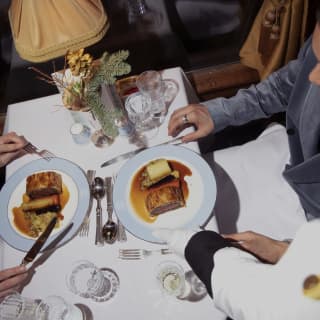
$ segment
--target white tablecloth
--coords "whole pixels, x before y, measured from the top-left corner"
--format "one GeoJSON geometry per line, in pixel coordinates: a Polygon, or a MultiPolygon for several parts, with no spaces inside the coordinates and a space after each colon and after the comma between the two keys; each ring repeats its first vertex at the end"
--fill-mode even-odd
{"type": "MultiPolygon", "coordinates": [[[[37,259],[33,265],[35,271],[30,282],[24,287],[22,294],[29,297],[38,298],[43,298],[49,295],[60,295],[70,302],[86,305],[92,312],[94,320],[111,319],[191,319],[224,319],[224,314],[214,308],[211,300],[207,295],[203,300],[196,302],[182,301],[175,299],[165,299],[159,292],[155,279],[155,269],[160,261],[170,259],[177,261],[184,266],[186,271],[190,269],[184,260],[174,255],[161,257],[153,256],[145,260],[131,261],[124,261],[117,258],[119,248],[147,248],[154,249],[160,246],[136,238],[129,233],[127,243],[119,243],[98,247],[94,245],[95,231],[95,215],[92,211],[89,238],[77,236],[67,243],[54,251],[45,259],[37,259]],[[76,296],[66,288],[65,275],[70,269],[73,262],[80,259],[86,259],[93,262],[100,267],[109,267],[116,271],[120,279],[120,289],[116,296],[109,302],[99,303],[76,296]]],[[[23,135],[40,149],[48,149],[56,155],[77,163],[83,170],[96,169],[98,176],[104,177],[118,171],[123,163],[118,163],[105,168],[100,168],[101,163],[116,155],[137,148],[129,143],[125,137],[118,137],[113,145],[99,150],[92,144],[83,146],[74,144],[68,129],[73,122],[69,112],[61,104],[60,94],[9,105],[7,114],[6,131],[14,131],[23,135]]],[[[171,105],[165,122],[160,128],[157,136],[150,141],[150,145],[155,145],[170,139],[167,133],[167,122],[173,109],[186,105],[188,101],[184,84],[186,80],[180,68],[172,68],[164,71],[163,78],[173,79],[179,84],[179,92],[171,105]]],[[[11,267],[20,263],[24,253],[14,249],[5,244],[0,255],[3,260],[3,267],[11,267]]],[[[27,155],[7,166],[7,177],[30,161],[38,157],[35,155],[27,155]]],[[[197,143],[190,143],[186,146],[199,152],[197,143]]],[[[106,212],[104,207],[104,220],[106,220],[106,212]]]]}

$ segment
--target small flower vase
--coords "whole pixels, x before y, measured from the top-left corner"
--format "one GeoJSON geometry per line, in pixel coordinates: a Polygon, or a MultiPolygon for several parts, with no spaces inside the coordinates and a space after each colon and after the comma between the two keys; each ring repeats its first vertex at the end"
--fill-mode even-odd
{"type": "Polygon", "coordinates": [[[119,134],[123,135],[127,132],[129,136],[129,130],[123,129],[123,124],[128,122],[124,121],[126,118],[126,114],[123,107],[121,100],[116,90],[114,85],[101,84],[99,99],[100,99],[101,103],[95,104],[94,108],[92,108],[92,112],[97,121],[98,120],[105,135],[113,139],[119,135],[119,134]]]}
{"type": "Polygon", "coordinates": [[[87,111],[81,111],[69,110],[70,115],[74,123],[80,123],[88,127],[94,127],[93,123],[95,122],[91,113],[87,111]]]}

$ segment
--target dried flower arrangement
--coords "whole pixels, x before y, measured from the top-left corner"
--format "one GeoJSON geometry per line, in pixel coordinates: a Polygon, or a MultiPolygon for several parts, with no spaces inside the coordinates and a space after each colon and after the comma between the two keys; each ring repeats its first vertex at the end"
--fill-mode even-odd
{"type": "Polygon", "coordinates": [[[88,53],[84,53],[84,48],[77,51],[69,51],[65,57],[65,66],[62,72],[55,72],[50,76],[33,67],[30,68],[39,74],[38,78],[50,84],[58,86],[63,93],[62,98],[64,106],[75,111],[91,111],[100,124],[105,135],[114,138],[118,133],[115,121],[123,116],[123,110],[118,108],[112,108],[112,106],[105,106],[101,99],[100,92],[101,86],[104,84],[108,86],[114,85],[118,77],[127,74],[131,71],[131,66],[126,61],[129,55],[128,50],[121,50],[111,54],[104,52],[100,59],[96,60],[88,53]]]}

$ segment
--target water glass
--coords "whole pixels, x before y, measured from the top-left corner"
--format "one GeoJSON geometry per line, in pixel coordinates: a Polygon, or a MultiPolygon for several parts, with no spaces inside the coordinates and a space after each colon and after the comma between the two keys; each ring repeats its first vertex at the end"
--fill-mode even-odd
{"type": "Polygon", "coordinates": [[[183,293],[178,298],[183,300],[194,301],[192,302],[199,301],[204,298],[207,294],[207,290],[204,284],[203,283],[192,270],[189,270],[189,271],[185,273],[185,289],[183,293]]]}
{"type": "Polygon", "coordinates": [[[145,100],[145,103],[150,106],[151,110],[152,117],[156,119],[161,123],[162,123],[164,119],[167,112],[164,91],[164,83],[160,73],[154,70],[149,70],[142,73],[137,77],[136,84],[139,90],[142,94],[145,100]]]}
{"type": "Polygon", "coordinates": [[[70,129],[70,132],[75,143],[78,144],[86,144],[90,142],[91,131],[89,127],[81,123],[79,123],[77,122],[72,125],[70,129]]]}
{"type": "Polygon", "coordinates": [[[66,281],[68,287],[73,293],[85,298],[90,298],[95,301],[99,302],[106,301],[113,297],[117,291],[119,287],[119,278],[113,270],[105,268],[100,269],[89,261],[85,260],[81,260],[76,262],[75,262],[71,270],[67,275],[66,281]]]}
{"type": "Polygon", "coordinates": [[[146,5],[145,0],[127,0],[128,12],[128,20],[129,24],[135,23],[138,20],[144,15],[147,13],[148,9],[146,5]]]}
{"type": "Polygon", "coordinates": [[[128,23],[131,24],[141,24],[142,26],[147,25],[151,25],[161,24],[163,19],[163,15],[159,12],[153,10],[148,7],[145,0],[127,0],[128,18],[128,23]]]}
{"type": "Polygon", "coordinates": [[[157,273],[156,277],[162,291],[164,293],[170,296],[177,297],[183,295],[185,288],[185,276],[183,268],[177,263],[173,261],[164,261],[158,265],[157,269],[157,273]]]}
{"type": "Polygon", "coordinates": [[[151,120],[151,108],[150,104],[146,103],[145,102],[144,98],[140,92],[139,92],[131,94],[127,98],[125,104],[125,108],[127,112],[129,120],[132,122],[137,132],[144,131],[150,129],[151,120]]]}
{"type": "Polygon", "coordinates": [[[74,305],[66,302],[62,297],[58,296],[49,296],[44,299],[40,303],[36,310],[36,318],[34,319],[41,320],[83,320],[83,315],[80,309],[74,305]]]}
{"type": "Polygon", "coordinates": [[[0,305],[0,320],[35,320],[35,312],[38,304],[35,300],[27,298],[22,296],[17,292],[13,292],[4,298],[0,305]]]}

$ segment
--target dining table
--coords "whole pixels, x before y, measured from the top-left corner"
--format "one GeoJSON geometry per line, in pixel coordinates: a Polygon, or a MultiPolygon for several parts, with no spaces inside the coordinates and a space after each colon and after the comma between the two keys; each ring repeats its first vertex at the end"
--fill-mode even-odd
{"type": "MultiPolygon", "coordinates": [[[[76,233],[65,243],[39,255],[29,267],[30,277],[23,287],[21,295],[36,299],[42,299],[51,295],[57,295],[62,297],[67,301],[80,307],[87,319],[101,320],[106,319],[177,319],[192,320],[196,318],[215,320],[226,319],[226,315],[215,307],[208,294],[196,301],[168,297],[162,293],[156,280],[156,269],[161,262],[169,260],[179,263],[187,273],[191,269],[184,258],[173,253],[165,255],[155,254],[143,259],[133,260],[127,260],[119,259],[119,249],[134,248],[156,250],[167,246],[144,240],[127,231],[127,241],[123,242],[118,241],[113,244],[95,245],[96,220],[95,211],[96,207],[94,203],[90,217],[90,229],[87,237],[81,237],[76,233]],[[73,262],[86,259],[101,268],[110,268],[116,272],[119,278],[120,286],[114,297],[108,301],[98,302],[76,295],[69,290],[66,284],[66,276],[72,267],[73,262]]],[[[73,162],[85,172],[89,170],[96,170],[96,176],[104,178],[108,176],[116,177],[123,167],[130,159],[123,160],[102,168],[101,163],[116,156],[139,148],[138,144],[133,143],[124,135],[117,136],[112,144],[99,149],[92,143],[81,145],[74,142],[70,133],[70,128],[74,121],[69,110],[62,105],[61,93],[53,95],[8,105],[5,127],[5,132],[15,131],[39,148],[48,150],[58,157],[73,162]]],[[[177,85],[178,91],[170,104],[165,120],[156,131],[145,133],[145,140],[147,148],[163,143],[173,138],[168,135],[168,121],[173,111],[192,102],[196,102],[196,96],[182,69],[176,67],[163,70],[162,75],[163,79],[172,79],[177,85]]],[[[5,239],[0,240],[0,269],[9,268],[20,264],[25,252],[10,246],[5,239]]],[[[6,180],[23,167],[40,157],[36,154],[26,154],[6,166],[6,180]]],[[[182,143],[182,146],[200,155],[198,142],[182,143]]],[[[206,226],[207,229],[218,230],[214,215],[206,226]]],[[[107,219],[107,204],[105,199],[102,203],[103,224],[107,219]]],[[[189,132],[194,129],[189,126],[182,134],[189,132]]]]}

